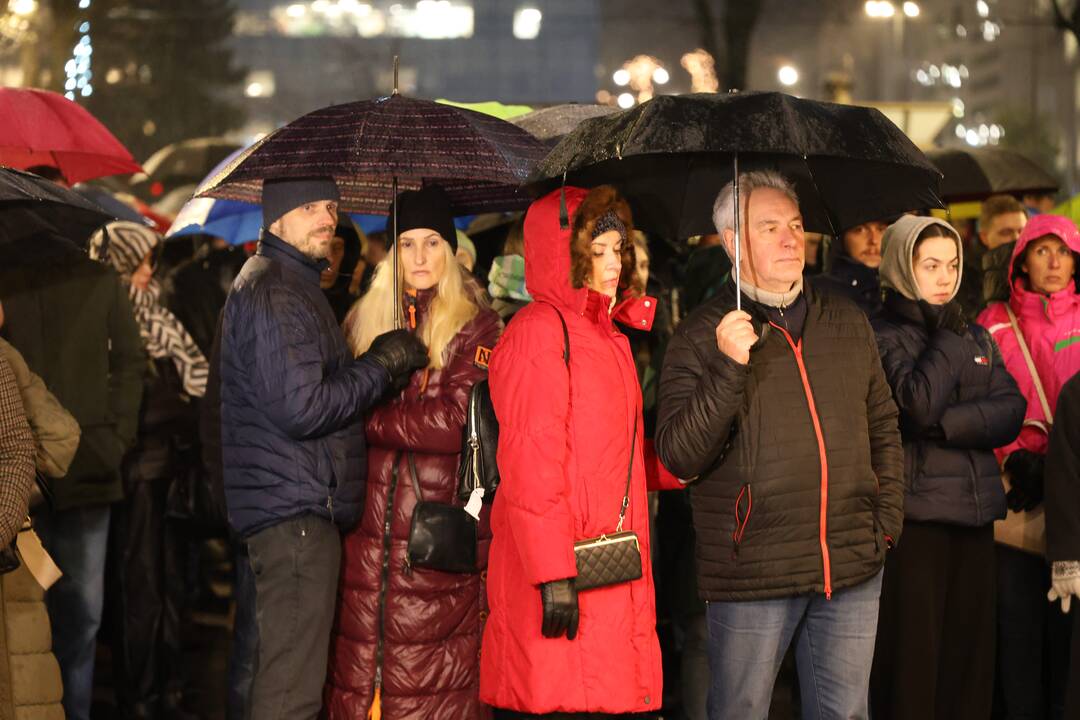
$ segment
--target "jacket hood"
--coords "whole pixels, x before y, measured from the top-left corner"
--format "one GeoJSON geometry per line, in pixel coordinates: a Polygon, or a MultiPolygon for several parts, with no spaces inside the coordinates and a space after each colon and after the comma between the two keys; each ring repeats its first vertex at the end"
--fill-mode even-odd
{"type": "Polygon", "coordinates": [[[572,228],[572,218],[588,193],[585,189],[569,186],[557,189],[533,202],[526,215],[524,229],[525,243],[525,284],[534,299],[548,302],[581,313],[586,307],[588,292],[587,288],[573,288],[571,281],[570,243],[572,228]],[[563,228],[560,223],[561,194],[565,191],[567,227],[563,228]]]}
{"type": "MultiPolygon", "coordinates": [[[[1014,246],[1010,263],[1010,283],[1014,294],[1028,292],[1023,282],[1017,275],[1021,274],[1020,264],[1028,246],[1037,239],[1050,235],[1057,237],[1069,247],[1080,262],[1080,232],[1072,221],[1061,215],[1042,214],[1031,217],[1014,246]]],[[[1080,269],[1079,262],[1076,269],[1080,269]]],[[[1075,285],[1069,286],[1074,289],[1075,285]]]]}
{"type": "Polygon", "coordinates": [[[914,276],[913,259],[915,243],[921,232],[932,225],[940,225],[953,238],[957,246],[959,266],[957,281],[949,301],[955,298],[961,284],[963,267],[963,244],[957,231],[949,224],[936,218],[905,215],[887,228],[882,239],[882,260],[878,271],[882,288],[894,290],[910,300],[923,300],[914,276]]]}
{"type": "MultiPolygon", "coordinates": [[[[574,288],[571,281],[570,243],[574,216],[589,191],[578,187],[567,186],[555,190],[533,202],[526,214],[524,226],[525,248],[525,280],[528,291],[534,300],[544,301],[582,315],[593,308],[599,311],[605,297],[584,287],[574,288]],[[566,218],[566,229],[561,226],[560,215],[566,218]],[[565,213],[561,210],[565,192],[565,213]]],[[[608,314],[605,308],[602,314],[639,330],[650,330],[656,311],[656,300],[650,297],[625,297],[608,314]]]]}

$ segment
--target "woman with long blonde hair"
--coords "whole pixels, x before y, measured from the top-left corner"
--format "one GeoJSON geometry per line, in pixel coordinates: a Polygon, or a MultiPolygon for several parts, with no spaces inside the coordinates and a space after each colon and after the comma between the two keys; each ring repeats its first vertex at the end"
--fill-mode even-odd
{"type": "Polygon", "coordinates": [[[488,529],[486,509],[481,515],[477,572],[457,574],[411,566],[406,553],[418,487],[423,501],[457,505],[457,472],[469,395],[473,385],[487,376],[487,358],[501,330],[500,317],[483,302],[481,290],[455,259],[457,240],[448,198],[438,187],[399,194],[397,244],[400,297],[395,297],[393,253],[379,264],[369,290],[354,306],[343,324],[352,352],[362,354],[375,338],[398,323],[415,332],[429,351],[430,366],[414,374],[394,399],[373,411],[367,420],[368,476],[366,501],[360,523],[344,540],[342,577],[325,704],[331,719],[377,718],[443,720],[487,718],[487,711],[479,701],[479,648],[486,612],[485,575],[488,529]]]}

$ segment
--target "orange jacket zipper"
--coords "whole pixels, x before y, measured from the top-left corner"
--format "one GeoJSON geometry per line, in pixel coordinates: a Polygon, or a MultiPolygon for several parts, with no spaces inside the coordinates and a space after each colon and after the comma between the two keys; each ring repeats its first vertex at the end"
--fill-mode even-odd
{"type": "Polygon", "coordinates": [[[816,436],[819,452],[819,459],[821,471],[819,526],[819,540],[823,563],[825,595],[827,599],[831,599],[832,592],[830,559],[827,541],[828,474],[827,457],[823,434],[802,354],[802,339],[797,344],[785,329],[778,325],[770,322],[771,325],[782,333],[794,352],[801,378],[816,436]]]}

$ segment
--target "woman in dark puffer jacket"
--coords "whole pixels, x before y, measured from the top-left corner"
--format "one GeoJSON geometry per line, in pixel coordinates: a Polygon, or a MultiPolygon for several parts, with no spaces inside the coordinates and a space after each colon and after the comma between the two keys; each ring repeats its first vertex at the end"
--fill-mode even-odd
{"type": "Polygon", "coordinates": [[[359,525],[344,537],[339,609],[333,636],[325,707],[331,720],[377,719],[398,720],[482,720],[490,714],[479,701],[479,650],[486,613],[485,572],[488,539],[487,506],[480,516],[479,569],[474,574],[454,574],[408,566],[406,552],[416,497],[412,465],[424,500],[461,505],[456,499],[458,465],[469,394],[474,384],[486,376],[486,359],[501,330],[500,317],[480,300],[482,293],[455,260],[456,235],[448,199],[437,187],[399,195],[400,297],[394,298],[392,255],[380,264],[370,289],[345,319],[345,330],[353,352],[360,355],[377,335],[394,327],[395,312],[427,345],[432,364],[414,375],[398,397],[376,408],[367,419],[368,473],[366,499],[359,525]]]}
{"type": "Polygon", "coordinates": [[[905,454],[905,518],[903,540],[886,561],[871,687],[874,720],[909,718],[923,720],[989,717],[993,692],[995,625],[995,593],[993,521],[1005,516],[1005,495],[993,449],[1017,436],[1027,403],[1005,367],[998,349],[985,329],[966,322],[955,298],[960,283],[961,239],[950,225],[932,218],[904,216],[886,230],[880,272],[885,295],[883,315],[873,323],[885,372],[898,407],[905,454]]]}

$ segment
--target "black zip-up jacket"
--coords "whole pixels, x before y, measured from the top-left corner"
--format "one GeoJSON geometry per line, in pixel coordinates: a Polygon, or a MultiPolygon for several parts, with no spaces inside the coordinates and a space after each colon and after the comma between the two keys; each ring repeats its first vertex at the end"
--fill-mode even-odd
{"type": "Polygon", "coordinates": [[[815,277],[810,282],[818,291],[835,293],[851,299],[865,314],[872,321],[879,316],[882,310],[881,288],[878,270],[867,266],[845,255],[839,255],[834,258],[832,267],[827,274],[815,277]]]}
{"type": "Polygon", "coordinates": [[[1045,499],[1048,561],[1080,561],[1080,372],[1065,383],[1058,397],[1054,426],[1051,433],[1047,455],[1045,475],[1046,494],[1045,499]]]}
{"type": "MultiPolygon", "coordinates": [[[[806,313],[801,340],[795,340],[776,325],[768,326],[745,367],[719,352],[715,332],[720,320],[735,307],[735,287],[728,281],[716,297],[702,305],[680,325],[668,348],[661,378],[657,449],[667,468],[680,477],[698,479],[690,491],[696,531],[699,591],[704,600],[751,600],[830,592],[866,581],[882,569],[888,542],[898,540],[902,527],[902,456],[896,409],[882,371],[873,334],[865,316],[848,299],[804,289],[806,313]]],[[[768,320],[744,298],[759,324],[768,320]]]]}
{"type": "Polygon", "coordinates": [[[883,315],[873,323],[885,372],[899,410],[905,458],[905,517],[909,520],[939,522],[976,528],[1006,516],[1006,505],[1000,470],[992,450],[1012,442],[1020,430],[1027,403],[1005,366],[996,344],[984,328],[970,323],[963,336],[949,330],[928,328],[919,304],[894,292],[887,292],[883,315]]]}

